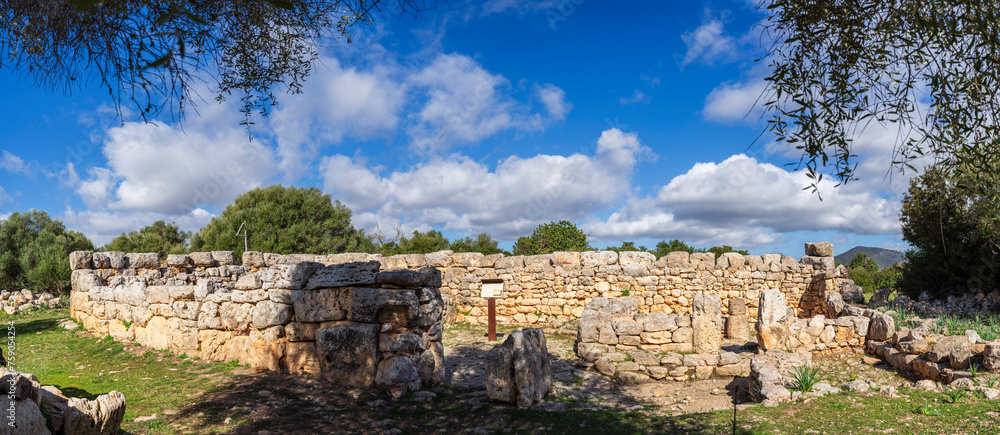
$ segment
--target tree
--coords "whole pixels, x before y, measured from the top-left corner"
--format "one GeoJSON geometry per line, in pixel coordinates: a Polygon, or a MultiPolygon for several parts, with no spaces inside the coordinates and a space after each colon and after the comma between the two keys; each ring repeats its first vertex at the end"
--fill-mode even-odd
{"type": "Polygon", "coordinates": [[[645,246],[639,246],[637,247],[633,241],[624,241],[620,247],[608,246],[606,250],[617,252],[628,251],[633,251],[650,252],[645,246]]]}
{"type": "Polygon", "coordinates": [[[522,237],[517,240],[513,248],[514,255],[531,255],[546,254],[561,251],[584,251],[592,249],[587,242],[587,235],[569,221],[562,220],[558,222],[551,222],[540,225],[536,228],[530,237],[522,237]]]}
{"type": "Polygon", "coordinates": [[[715,254],[716,257],[720,256],[725,253],[734,252],[743,255],[748,255],[750,251],[744,250],[737,250],[728,245],[724,245],[720,247],[715,246],[706,250],[695,250],[698,252],[709,252],[715,254]]]}
{"type": "Polygon", "coordinates": [[[244,250],[243,233],[236,235],[245,221],[249,250],[282,254],[297,253],[323,254],[349,252],[372,252],[375,248],[370,238],[361,230],[354,228],[351,223],[351,209],[314,187],[298,188],[293,186],[285,187],[279,184],[251,190],[241,195],[218,216],[191,238],[191,251],[233,250],[239,258],[244,250]]]}
{"type": "Polygon", "coordinates": [[[139,230],[123,234],[117,237],[109,244],[102,249],[106,251],[137,252],[158,252],[161,261],[169,254],[181,254],[187,252],[187,240],[191,237],[191,233],[181,231],[174,223],[168,224],[160,219],[152,224],[139,230]]]}
{"type": "Polygon", "coordinates": [[[833,175],[842,183],[852,179],[857,164],[851,141],[872,122],[898,129],[895,165],[900,168],[916,157],[933,154],[945,173],[962,172],[969,183],[961,188],[989,198],[995,206],[1000,194],[986,175],[1000,159],[1000,82],[1000,19],[997,1],[858,0],[843,1],[772,0],[760,4],[771,13],[762,33],[774,41],[764,58],[770,61],[767,94],[762,96],[769,127],[778,141],[785,141],[802,151],[802,161],[816,185],[822,177],[821,170],[831,163],[833,175]]]}
{"type": "Polygon", "coordinates": [[[998,267],[1000,263],[1000,255],[994,248],[993,242],[997,237],[993,224],[995,217],[990,211],[994,206],[978,195],[958,187],[958,180],[954,177],[949,177],[943,169],[935,165],[927,168],[923,174],[911,180],[909,189],[903,198],[900,221],[904,239],[915,248],[906,253],[907,259],[902,278],[902,287],[914,297],[925,291],[936,296],[941,296],[979,290],[986,291],[998,288],[998,267]]]}
{"type": "Polygon", "coordinates": [[[9,289],[18,289],[22,287],[29,287],[36,291],[54,291],[58,293],[65,293],[70,287],[71,270],[68,259],[71,252],[81,250],[94,250],[93,243],[81,233],[66,229],[62,222],[51,219],[45,211],[32,210],[26,213],[14,212],[0,223],[0,283],[0,288],[9,289]]]}
{"type": "Polygon", "coordinates": [[[490,235],[486,233],[479,233],[475,239],[468,237],[457,240],[451,243],[448,248],[455,252],[478,252],[487,255],[502,253],[503,251],[498,248],[498,242],[490,235]]]}
{"type": "Polygon", "coordinates": [[[681,251],[691,253],[695,252],[694,248],[679,239],[674,239],[670,241],[661,241],[657,243],[654,253],[658,259],[664,256],[670,252],[681,251]]]}
{"type": "MultiPolygon", "coordinates": [[[[351,42],[351,31],[356,25],[373,23],[374,14],[389,6],[383,1],[337,0],[12,0],[0,4],[0,65],[6,64],[18,74],[31,77],[41,86],[55,90],[68,90],[96,78],[113,98],[120,115],[122,102],[133,104],[143,119],[150,119],[166,108],[182,112],[192,93],[192,86],[208,78],[217,84],[216,99],[224,100],[234,93],[240,96],[244,114],[259,111],[264,115],[276,101],[272,90],[282,83],[289,92],[299,92],[325,38],[338,37],[351,42]]],[[[420,8],[411,0],[398,0],[400,13],[419,14],[420,8]]]]}
{"type": "Polygon", "coordinates": [[[859,252],[852,258],[846,266],[847,268],[852,270],[858,268],[862,268],[868,271],[874,272],[879,270],[879,267],[876,261],[872,258],[868,257],[866,253],[859,252]]]}

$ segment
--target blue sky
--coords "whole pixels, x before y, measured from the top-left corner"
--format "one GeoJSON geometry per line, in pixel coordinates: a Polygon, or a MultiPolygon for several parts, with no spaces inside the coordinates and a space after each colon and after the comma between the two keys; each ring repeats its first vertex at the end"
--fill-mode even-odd
{"type": "Polygon", "coordinates": [[[388,234],[435,228],[452,239],[487,231],[506,247],[544,222],[567,219],[584,228],[596,248],[632,240],[651,247],[659,240],[679,238],[697,246],[729,245],[759,253],[778,252],[800,257],[805,241],[832,241],[838,253],[857,245],[905,249],[898,223],[899,201],[913,174],[891,171],[894,132],[871,127],[855,139],[859,179],[834,190],[831,183],[821,185],[822,198],[802,188],[810,184],[796,166],[800,155],[761,133],[764,123],[753,103],[764,89],[765,62],[755,62],[763,54],[756,1],[674,2],[637,1],[616,9],[592,0],[541,1],[502,0],[486,3],[457,1],[437,4],[417,18],[384,12],[374,25],[354,30],[354,43],[328,42],[301,95],[278,94],[279,106],[248,135],[234,102],[216,103],[210,86],[199,90],[205,99],[179,123],[168,119],[148,125],[129,112],[118,118],[106,93],[92,80],[86,88],[51,92],[0,67],[7,99],[0,122],[0,215],[40,208],[90,237],[98,245],[162,218],[195,232],[245,190],[277,183],[318,187],[351,207],[355,226],[388,234]]]}

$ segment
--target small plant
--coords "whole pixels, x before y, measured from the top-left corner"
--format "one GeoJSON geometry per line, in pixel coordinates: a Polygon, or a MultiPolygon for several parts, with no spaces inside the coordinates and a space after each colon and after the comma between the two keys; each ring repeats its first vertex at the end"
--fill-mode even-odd
{"type": "Polygon", "coordinates": [[[630,291],[627,289],[621,291],[621,295],[622,297],[626,297],[630,295],[630,291]]]}
{"type": "Polygon", "coordinates": [[[819,371],[819,367],[814,367],[809,364],[805,364],[805,365],[797,367],[790,372],[794,381],[793,389],[805,393],[812,391],[813,387],[818,383],[819,379],[818,377],[819,371]]]}
{"type": "Polygon", "coordinates": [[[936,416],[943,415],[941,411],[932,407],[929,405],[924,405],[917,408],[916,411],[917,413],[928,416],[936,416]]]}
{"type": "Polygon", "coordinates": [[[982,380],[985,385],[989,388],[997,388],[998,385],[1000,385],[1000,376],[993,374],[985,375],[982,380]]]}
{"type": "Polygon", "coordinates": [[[126,329],[129,329],[130,327],[134,322],[132,321],[122,321],[123,324],[126,329]]]}
{"type": "Polygon", "coordinates": [[[947,391],[946,389],[944,393],[952,404],[957,403],[958,400],[967,395],[967,392],[963,390],[955,388],[949,388],[947,391]]]}
{"type": "Polygon", "coordinates": [[[849,373],[848,378],[849,376],[850,381],[854,381],[857,380],[858,376],[857,373],[849,373]]]}
{"type": "Polygon", "coordinates": [[[977,365],[975,364],[971,364],[969,368],[969,372],[970,372],[972,378],[975,379],[978,375],[979,370],[977,365]]]}

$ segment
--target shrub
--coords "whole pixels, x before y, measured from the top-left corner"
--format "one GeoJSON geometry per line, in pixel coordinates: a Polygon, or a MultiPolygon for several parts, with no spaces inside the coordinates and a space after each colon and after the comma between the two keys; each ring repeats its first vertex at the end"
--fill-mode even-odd
{"type": "Polygon", "coordinates": [[[799,391],[805,393],[812,391],[813,387],[819,382],[819,368],[811,366],[810,364],[805,364],[805,365],[794,368],[790,373],[793,379],[794,385],[792,386],[793,390],[799,391]]]}

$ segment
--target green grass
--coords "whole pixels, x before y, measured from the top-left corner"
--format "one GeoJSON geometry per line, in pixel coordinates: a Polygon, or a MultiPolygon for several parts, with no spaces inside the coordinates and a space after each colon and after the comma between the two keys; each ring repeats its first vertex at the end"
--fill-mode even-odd
{"type": "MultiPolygon", "coordinates": [[[[234,373],[235,364],[209,363],[137,347],[57,327],[57,321],[67,315],[65,310],[15,317],[18,369],[37,375],[44,385],[56,385],[68,395],[91,398],[114,389],[125,393],[128,405],[122,429],[124,434],[216,433],[256,433],[263,429],[276,433],[321,433],[335,428],[344,433],[381,433],[376,423],[388,419],[404,433],[462,433],[470,428],[482,427],[491,433],[535,434],[540,432],[561,434],[732,433],[732,410],[674,415],[667,409],[649,405],[628,412],[588,395],[580,398],[551,394],[545,401],[567,407],[563,412],[524,410],[484,403],[476,411],[457,397],[468,392],[444,386],[431,388],[438,395],[429,402],[419,402],[408,396],[394,402],[382,392],[367,392],[357,398],[313,378],[292,377],[271,373],[245,375],[234,373]],[[161,418],[145,423],[132,422],[135,417],[155,414],[161,418]],[[373,408],[366,403],[381,399],[385,405],[373,408]],[[164,410],[178,410],[178,415],[164,416],[164,410]]],[[[892,400],[877,393],[852,393],[833,395],[769,408],[754,406],[737,412],[737,434],[818,433],[991,433],[1000,422],[1000,405],[977,396],[903,389],[892,400]]],[[[583,383],[582,379],[572,379],[571,384],[583,383]]]]}
{"type": "Polygon", "coordinates": [[[149,351],[139,355],[128,352],[135,346],[126,346],[107,337],[97,339],[57,327],[58,320],[68,316],[68,310],[60,309],[14,318],[16,335],[15,341],[16,369],[36,375],[43,385],[54,385],[68,396],[92,399],[113,390],[121,391],[127,399],[124,430],[140,433],[174,433],[161,430],[162,422],[132,423],[133,418],[155,414],[162,416],[164,410],[177,409],[190,405],[190,399],[233,378],[231,367],[223,364],[185,364],[180,360],[164,352],[149,351]]]}
{"type": "Polygon", "coordinates": [[[794,368],[790,373],[794,382],[793,389],[800,392],[805,393],[811,392],[813,388],[819,381],[819,368],[807,364],[805,365],[794,368]]]}

